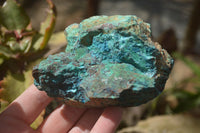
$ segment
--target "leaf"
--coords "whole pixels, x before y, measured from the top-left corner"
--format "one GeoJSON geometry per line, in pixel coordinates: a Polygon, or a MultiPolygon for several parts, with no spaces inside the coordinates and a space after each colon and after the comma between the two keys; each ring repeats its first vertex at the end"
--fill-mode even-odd
{"type": "Polygon", "coordinates": [[[30,126],[34,129],[37,129],[43,121],[44,120],[45,108],[36,119],[30,126]]]}
{"type": "Polygon", "coordinates": [[[1,45],[0,46],[0,55],[2,55],[8,58],[13,57],[11,58],[16,58],[16,56],[8,47],[1,45]]]}
{"type": "Polygon", "coordinates": [[[177,90],[173,92],[173,97],[174,95],[177,99],[178,101],[178,106],[172,110],[176,113],[186,111],[199,106],[200,105],[199,98],[200,100],[200,95],[199,93],[195,94],[192,93],[184,90],[177,90]]]}
{"type": "Polygon", "coordinates": [[[7,0],[4,4],[2,8],[0,10],[0,23],[4,26],[9,30],[24,29],[26,28],[30,21],[29,17],[27,15],[21,6],[16,3],[16,1],[12,0],[7,0]]]}
{"type": "Polygon", "coordinates": [[[0,99],[0,114],[9,104],[7,101],[0,99]]]}
{"type": "Polygon", "coordinates": [[[41,23],[40,30],[39,32],[42,36],[37,40],[39,41],[35,43],[33,47],[34,47],[35,50],[41,49],[40,50],[44,49],[49,40],[51,36],[55,25],[56,19],[56,10],[54,5],[51,0],[47,0],[48,4],[49,4],[50,8],[48,11],[47,17],[46,17],[45,21],[41,23]]]}
{"type": "Polygon", "coordinates": [[[27,88],[33,83],[32,76],[32,71],[31,69],[29,70],[22,73],[24,74],[15,74],[10,72],[9,71],[7,75],[3,80],[2,86],[3,90],[1,95],[3,100],[8,101],[10,103],[15,99],[27,88]]]}
{"type": "MultiPolygon", "coordinates": [[[[24,71],[21,73],[11,73],[9,70],[3,80],[0,81],[0,86],[2,91],[0,91],[0,99],[7,101],[9,103],[10,103],[15,99],[26,89],[33,83],[32,72],[32,67],[39,63],[42,59],[38,59],[31,63],[26,67],[26,71],[24,71]]],[[[15,67],[14,64],[13,67],[15,67]]]]}
{"type": "Polygon", "coordinates": [[[32,41],[32,37],[27,37],[23,39],[21,43],[25,45],[20,45],[22,46],[21,49],[22,49],[24,53],[28,53],[31,47],[32,41]]]}
{"type": "Polygon", "coordinates": [[[4,60],[4,58],[0,56],[0,65],[3,64],[4,60]]]}
{"type": "Polygon", "coordinates": [[[52,33],[51,40],[50,38],[49,43],[50,47],[55,47],[63,45],[67,46],[66,45],[66,40],[65,36],[63,32],[58,32],[53,34],[52,33]]]}
{"type": "MultiPolygon", "coordinates": [[[[40,61],[42,60],[40,59],[30,64],[29,65],[27,68],[28,70],[23,72],[22,74],[16,74],[9,72],[8,73],[6,77],[4,78],[2,84],[1,82],[1,86],[2,88],[0,90],[3,90],[0,93],[0,104],[1,106],[0,111],[2,111],[15,99],[33,83],[32,74],[32,67],[40,61]]],[[[35,129],[40,125],[44,118],[43,118],[45,111],[44,109],[42,112],[37,118],[31,125],[31,127],[35,129]]]]}
{"type": "Polygon", "coordinates": [[[8,46],[9,44],[10,43],[14,43],[10,45],[10,47],[12,50],[12,51],[16,53],[16,52],[21,53],[27,53],[29,50],[31,45],[32,39],[31,37],[26,37],[22,39],[19,43],[14,41],[13,42],[8,42],[8,46]]]}
{"type": "Polygon", "coordinates": [[[44,38],[44,36],[38,33],[39,34],[36,34],[33,38],[32,44],[33,48],[33,51],[35,51],[39,50],[44,38]]]}

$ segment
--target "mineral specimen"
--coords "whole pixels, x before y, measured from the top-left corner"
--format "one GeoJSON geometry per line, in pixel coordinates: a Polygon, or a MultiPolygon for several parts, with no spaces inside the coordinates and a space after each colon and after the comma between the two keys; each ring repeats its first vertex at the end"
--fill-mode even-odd
{"type": "Polygon", "coordinates": [[[157,43],[150,40],[151,34],[150,25],[144,22],[139,18],[133,15],[123,16],[117,15],[115,16],[95,16],[84,20],[79,24],[73,24],[66,28],[65,31],[67,42],[67,47],[65,51],[55,55],[50,55],[47,59],[42,61],[38,66],[34,67],[33,72],[34,82],[38,89],[46,91],[49,96],[54,97],[60,97],[64,99],[66,104],[79,106],[94,107],[119,106],[136,106],[145,103],[154,98],[162,92],[169,74],[173,65],[173,60],[167,52],[157,43]]]}

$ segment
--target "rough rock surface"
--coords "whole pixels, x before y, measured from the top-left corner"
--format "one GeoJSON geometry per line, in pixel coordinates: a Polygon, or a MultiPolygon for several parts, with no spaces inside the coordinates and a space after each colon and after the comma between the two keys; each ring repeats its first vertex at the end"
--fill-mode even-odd
{"type": "Polygon", "coordinates": [[[49,96],[63,98],[67,104],[74,105],[92,107],[119,106],[136,106],[145,103],[154,98],[162,92],[169,74],[173,65],[173,61],[169,54],[157,43],[152,42],[150,38],[151,36],[150,25],[144,22],[139,18],[133,15],[125,16],[115,15],[117,16],[95,16],[84,20],[79,24],[73,24],[66,28],[65,31],[67,42],[67,46],[66,51],[55,55],[50,55],[47,59],[42,61],[38,66],[34,67],[33,72],[34,82],[38,89],[46,91],[49,96]]]}

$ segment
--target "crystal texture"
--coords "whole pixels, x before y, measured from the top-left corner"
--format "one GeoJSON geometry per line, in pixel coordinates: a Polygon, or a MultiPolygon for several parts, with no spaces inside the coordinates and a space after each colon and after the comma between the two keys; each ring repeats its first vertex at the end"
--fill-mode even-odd
{"type": "Polygon", "coordinates": [[[67,47],[65,51],[54,55],[50,55],[47,59],[43,60],[40,64],[34,67],[33,71],[34,83],[38,89],[46,91],[49,96],[63,98],[66,104],[77,106],[93,107],[122,106],[126,107],[131,106],[137,106],[145,103],[151,100],[161,93],[164,88],[165,84],[173,65],[173,60],[167,52],[156,42],[152,42],[151,35],[150,25],[144,22],[139,18],[133,15],[123,16],[119,15],[113,16],[95,16],[84,20],[79,24],[73,24],[65,29],[65,33],[67,41],[67,47]]]}

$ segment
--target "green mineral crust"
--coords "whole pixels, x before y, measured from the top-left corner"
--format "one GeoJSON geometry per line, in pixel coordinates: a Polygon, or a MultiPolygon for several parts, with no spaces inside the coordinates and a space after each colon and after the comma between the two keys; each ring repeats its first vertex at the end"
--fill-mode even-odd
{"type": "Polygon", "coordinates": [[[67,41],[67,47],[65,51],[55,55],[51,55],[46,59],[42,61],[38,66],[34,67],[33,72],[34,82],[38,89],[46,91],[49,96],[54,97],[59,97],[63,98],[66,104],[79,106],[94,107],[119,106],[136,106],[145,103],[154,98],[161,93],[164,88],[165,84],[173,65],[173,60],[167,52],[157,43],[151,40],[151,34],[150,25],[144,22],[139,18],[133,15],[123,16],[117,15],[115,16],[95,16],[84,20],[79,24],[73,24],[65,29],[65,33],[67,41]]]}

